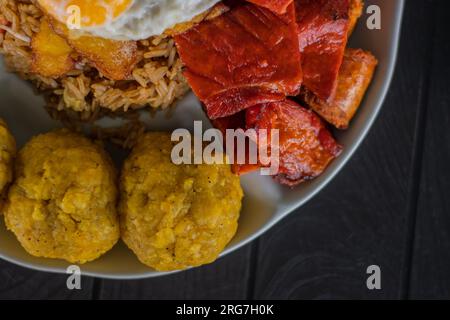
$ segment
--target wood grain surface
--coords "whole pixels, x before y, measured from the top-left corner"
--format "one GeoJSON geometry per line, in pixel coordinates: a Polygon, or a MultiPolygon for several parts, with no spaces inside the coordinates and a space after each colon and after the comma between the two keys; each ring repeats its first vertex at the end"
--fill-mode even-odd
{"type": "Polygon", "coordinates": [[[450,2],[445,0],[407,0],[398,63],[392,86],[380,115],[369,135],[352,159],[330,185],[306,205],[299,209],[256,241],[211,265],[160,278],[135,281],[117,281],[83,278],[81,291],[66,290],[66,277],[27,270],[0,260],[0,298],[7,299],[274,299],[319,299],[340,298],[371,299],[450,298],[450,93],[448,77],[450,73],[450,44],[448,32],[450,25],[450,2]],[[366,268],[372,264],[381,267],[381,290],[368,290],[366,286],[366,268]]]}
{"type": "Polygon", "coordinates": [[[428,47],[430,58],[427,66],[430,71],[428,85],[424,86],[423,101],[426,111],[422,120],[424,134],[422,146],[418,146],[421,163],[418,193],[417,216],[414,233],[414,250],[412,258],[411,286],[410,297],[417,299],[450,299],[450,160],[450,86],[447,78],[450,74],[450,65],[449,61],[450,53],[450,1],[439,1],[437,6],[436,25],[433,34],[433,43],[428,47]]]}

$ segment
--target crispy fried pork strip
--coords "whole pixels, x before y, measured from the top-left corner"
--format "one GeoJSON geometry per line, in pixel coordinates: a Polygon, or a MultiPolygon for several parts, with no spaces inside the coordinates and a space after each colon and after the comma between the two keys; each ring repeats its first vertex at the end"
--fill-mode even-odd
{"type": "Polygon", "coordinates": [[[358,49],[347,49],[345,53],[344,59],[339,73],[337,90],[335,96],[331,101],[327,101],[317,98],[312,92],[303,87],[300,97],[308,106],[324,118],[328,122],[340,129],[346,129],[357,110],[372,79],[377,63],[377,59],[369,52],[358,49]]]}

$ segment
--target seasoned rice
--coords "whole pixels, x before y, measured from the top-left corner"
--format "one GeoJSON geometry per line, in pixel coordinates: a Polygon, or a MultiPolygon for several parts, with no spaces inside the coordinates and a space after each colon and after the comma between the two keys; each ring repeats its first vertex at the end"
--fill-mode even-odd
{"type": "Polygon", "coordinates": [[[104,77],[91,65],[79,56],[74,56],[77,60],[77,70],[57,79],[44,77],[30,72],[32,59],[30,40],[39,29],[42,12],[35,3],[35,0],[0,0],[0,53],[4,55],[4,59],[8,70],[17,73],[23,78],[32,82],[39,93],[43,94],[47,104],[46,108],[53,117],[75,119],[87,121],[96,119],[104,114],[122,114],[126,112],[148,107],[152,109],[167,108],[186,93],[189,89],[186,81],[182,75],[182,64],[178,56],[173,39],[163,35],[154,37],[138,42],[140,61],[132,72],[132,79],[124,81],[113,81],[104,77]]]}
{"type": "Polygon", "coordinates": [[[90,135],[92,139],[96,140],[105,141],[109,141],[114,144],[122,148],[131,150],[140,139],[145,132],[146,132],[146,128],[145,124],[137,119],[126,122],[122,126],[107,128],[97,126],[93,126],[90,135]]]}

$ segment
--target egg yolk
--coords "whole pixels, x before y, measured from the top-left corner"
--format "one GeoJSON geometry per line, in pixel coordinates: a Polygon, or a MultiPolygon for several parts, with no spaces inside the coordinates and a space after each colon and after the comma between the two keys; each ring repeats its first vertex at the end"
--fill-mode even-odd
{"type": "Polygon", "coordinates": [[[134,0],[38,0],[38,2],[45,11],[59,21],[75,28],[80,27],[79,28],[100,26],[108,23],[118,17],[129,8],[133,1],[134,0]]]}

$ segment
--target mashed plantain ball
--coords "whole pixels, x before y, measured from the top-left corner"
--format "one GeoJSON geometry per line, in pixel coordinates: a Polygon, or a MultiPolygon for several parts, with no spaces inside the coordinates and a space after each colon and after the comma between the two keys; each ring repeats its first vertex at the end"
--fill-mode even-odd
{"type": "Polygon", "coordinates": [[[63,129],[35,137],[18,153],[15,169],[15,180],[10,189],[4,212],[7,227],[15,234],[22,245],[30,254],[40,257],[64,259],[72,263],[84,263],[95,259],[112,248],[121,236],[116,208],[117,189],[116,184],[116,172],[110,159],[102,148],[81,135],[63,129]]]}
{"type": "Polygon", "coordinates": [[[0,205],[5,195],[7,186],[12,182],[13,172],[13,160],[15,156],[16,152],[16,145],[14,137],[11,134],[6,125],[2,119],[0,119],[0,205]]]}
{"type": "Polygon", "coordinates": [[[177,270],[213,262],[236,233],[243,194],[239,178],[232,173],[229,165],[174,165],[171,160],[172,143],[170,133],[147,133],[139,141],[125,162],[121,177],[121,200],[119,208],[121,219],[121,234],[124,241],[134,252],[142,263],[161,271],[177,270]]]}

